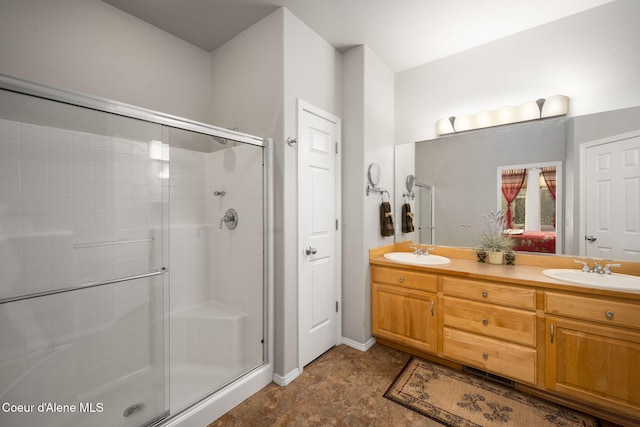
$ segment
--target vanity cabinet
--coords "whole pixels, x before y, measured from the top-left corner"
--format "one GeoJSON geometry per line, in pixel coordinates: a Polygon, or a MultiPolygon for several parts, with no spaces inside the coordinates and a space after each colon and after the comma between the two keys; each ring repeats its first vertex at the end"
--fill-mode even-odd
{"type": "Polygon", "coordinates": [[[546,330],[546,388],[597,405],[604,406],[626,415],[640,419],[640,310],[637,304],[618,299],[549,292],[545,292],[546,330]]]}
{"type": "Polygon", "coordinates": [[[437,276],[433,275],[392,268],[371,267],[372,332],[374,336],[407,346],[423,352],[435,353],[437,349],[437,276]]]}
{"type": "Polygon", "coordinates": [[[532,384],[536,384],[536,290],[488,282],[448,277],[443,277],[443,291],[442,308],[443,312],[442,351],[444,357],[516,380],[532,384]]]}
{"type": "Polygon", "coordinates": [[[472,256],[452,260],[451,265],[441,269],[395,266],[383,261],[371,262],[372,333],[383,342],[430,357],[439,362],[468,366],[515,381],[520,389],[624,425],[640,425],[640,299],[638,295],[584,288],[551,282],[544,277],[537,258],[519,268],[508,269],[480,264],[472,256]]]}

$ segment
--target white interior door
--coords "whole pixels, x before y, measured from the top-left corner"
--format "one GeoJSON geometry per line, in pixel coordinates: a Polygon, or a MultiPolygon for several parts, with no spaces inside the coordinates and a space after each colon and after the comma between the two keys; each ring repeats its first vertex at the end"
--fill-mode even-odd
{"type": "Polygon", "coordinates": [[[299,210],[299,355],[299,366],[303,367],[339,342],[340,267],[338,222],[340,193],[339,183],[339,164],[337,155],[340,130],[340,119],[299,100],[298,113],[298,134],[299,176],[298,180],[299,210]]]}
{"type": "Polygon", "coordinates": [[[596,145],[586,148],[585,161],[585,184],[586,214],[585,252],[587,256],[640,262],[640,135],[596,145]]]}

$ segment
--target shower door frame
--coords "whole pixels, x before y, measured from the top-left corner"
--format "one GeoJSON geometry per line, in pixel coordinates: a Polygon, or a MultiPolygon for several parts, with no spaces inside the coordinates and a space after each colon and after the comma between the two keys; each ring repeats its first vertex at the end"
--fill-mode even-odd
{"type": "MultiPolygon", "coordinates": [[[[423,225],[424,216],[422,210],[422,206],[418,207],[419,211],[418,214],[419,218],[418,227],[418,240],[420,244],[426,244],[422,242],[422,236],[423,230],[428,229],[430,236],[430,242],[427,244],[431,245],[435,244],[435,217],[434,219],[435,211],[435,186],[423,183],[418,180],[415,181],[415,186],[430,191],[430,212],[429,212],[431,221],[429,225],[423,225]]],[[[420,196],[424,193],[419,191],[418,200],[418,204],[422,205],[421,204],[422,201],[420,196]]]]}
{"type": "MultiPolygon", "coordinates": [[[[272,339],[274,331],[273,309],[274,265],[274,245],[273,232],[274,228],[273,209],[274,180],[273,173],[273,139],[267,139],[236,131],[104,98],[62,89],[0,73],[0,89],[52,101],[161,125],[258,146],[263,148],[263,207],[264,211],[263,226],[263,299],[264,303],[263,332],[264,339],[263,354],[263,363],[248,371],[237,380],[240,387],[248,382],[247,377],[252,374],[259,376],[259,385],[243,387],[240,401],[254,393],[270,382],[273,374],[274,343],[272,339]]],[[[165,367],[165,415],[149,425],[176,425],[195,414],[196,418],[209,417],[210,421],[230,409],[238,403],[237,398],[223,397],[223,408],[206,409],[207,402],[222,390],[217,390],[197,401],[175,414],[169,414],[169,375],[168,348],[169,342],[168,289],[163,284],[165,299],[165,367]]],[[[133,278],[126,278],[59,289],[3,299],[0,302],[5,303],[115,283],[133,278]]],[[[135,277],[136,278],[164,275],[168,270],[164,265],[159,271],[135,277]]],[[[168,235],[162,238],[168,242],[168,235]]]]}

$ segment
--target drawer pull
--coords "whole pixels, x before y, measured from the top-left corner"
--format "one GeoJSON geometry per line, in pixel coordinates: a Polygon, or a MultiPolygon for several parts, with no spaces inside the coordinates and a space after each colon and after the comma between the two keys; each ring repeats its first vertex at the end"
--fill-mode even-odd
{"type": "Polygon", "coordinates": [[[484,290],[482,292],[482,296],[486,298],[488,295],[488,291],[484,290]]]}
{"type": "Polygon", "coordinates": [[[434,316],[434,307],[435,301],[433,300],[431,300],[431,315],[434,316]]]}
{"type": "Polygon", "coordinates": [[[403,283],[404,282],[404,278],[403,277],[399,277],[399,283],[403,283]]]}
{"type": "Polygon", "coordinates": [[[606,310],[608,311],[605,311],[605,314],[607,318],[612,319],[614,318],[614,312],[610,310],[606,310]]]}
{"type": "Polygon", "coordinates": [[[486,359],[484,360],[488,359],[488,353],[484,352],[482,354],[483,359],[486,359]]]}
{"type": "Polygon", "coordinates": [[[488,325],[488,319],[483,319],[482,321],[483,325],[486,325],[484,326],[488,325]]]}

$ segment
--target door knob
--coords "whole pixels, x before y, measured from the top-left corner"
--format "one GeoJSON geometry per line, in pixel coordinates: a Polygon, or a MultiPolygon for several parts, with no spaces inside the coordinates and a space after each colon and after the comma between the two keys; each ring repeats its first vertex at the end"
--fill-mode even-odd
{"type": "Polygon", "coordinates": [[[589,236],[585,236],[585,240],[592,242],[596,241],[597,239],[596,237],[592,235],[587,235],[589,236]]]}
{"type": "Polygon", "coordinates": [[[305,250],[306,255],[315,255],[317,253],[317,249],[309,246],[305,250]]]}

